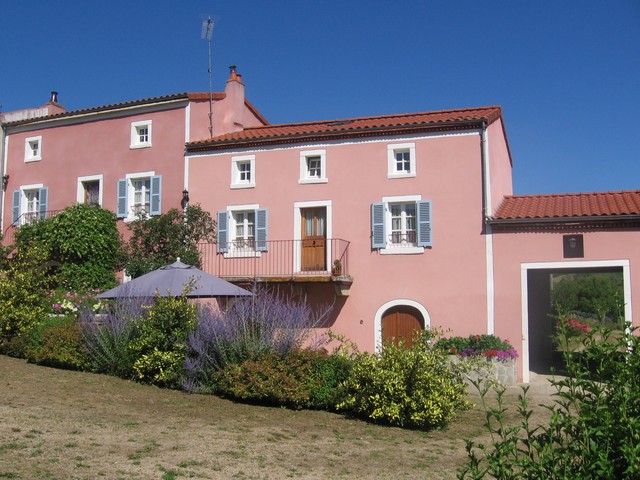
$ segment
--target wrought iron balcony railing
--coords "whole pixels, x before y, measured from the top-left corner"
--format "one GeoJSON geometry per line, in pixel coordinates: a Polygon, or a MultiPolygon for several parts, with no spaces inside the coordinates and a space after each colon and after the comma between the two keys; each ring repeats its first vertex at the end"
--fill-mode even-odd
{"type": "Polygon", "coordinates": [[[319,241],[315,240],[312,246],[306,240],[280,240],[268,241],[266,250],[256,251],[254,242],[250,241],[229,242],[229,250],[223,253],[218,252],[217,245],[210,243],[203,243],[198,245],[202,260],[202,269],[220,277],[230,279],[268,279],[275,280],[301,279],[313,277],[343,277],[348,276],[348,252],[349,242],[342,239],[327,239],[319,241]]]}

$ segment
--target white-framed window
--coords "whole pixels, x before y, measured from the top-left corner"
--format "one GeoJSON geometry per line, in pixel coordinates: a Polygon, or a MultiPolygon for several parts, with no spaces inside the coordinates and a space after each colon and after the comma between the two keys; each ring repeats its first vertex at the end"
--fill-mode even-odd
{"type": "Polygon", "coordinates": [[[299,182],[300,184],[311,183],[327,183],[328,181],[326,167],[326,150],[313,150],[311,151],[304,151],[300,152],[300,177],[299,182]]]}
{"type": "Polygon", "coordinates": [[[401,196],[383,197],[382,202],[372,204],[371,208],[372,240],[372,248],[379,249],[381,254],[410,254],[423,253],[426,247],[432,247],[432,222],[431,201],[422,200],[420,195],[411,195],[407,196],[401,196]]]}
{"type": "Polygon", "coordinates": [[[117,217],[130,221],[141,217],[159,215],[161,212],[161,199],[162,177],[154,174],[156,172],[143,172],[139,173],[127,174],[125,179],[118,179],[117,192],[117,217]]]}
{"type": "Polygon", "coordinates": [[[242,156],[231,157],[231,188],[250,188],[255,187],[255,155],[246,155],[242,156]]]}
{"type": "Polygon", "coordinates": [[[78,177],[77,190],[77,202],[85,204],[96,204],[102,206],[103,200],[103,174],[98,175],[78,177]]]}
{"type": "Polygon", "coordinates": [[[25,155],[24,162],[40,161],[42,158],[42,136],[35,136],[33,137],[29,137],[25,139],[25,155]]]}
{"type": "Polygon", "coordinates": [[[47,218],[48,208],[48,189],[41,184],[27,185],[21,186],[20,189],[13,192],[12,201],[12,223],[15,225],[21,225],[38,220],[47,218]]]}
{"type": "Polygon", "coordinates": [[[387,146],[388,150],[388,178],[399,178],[416,177],[416,162],[415,143],[405,143],[403,144],[391,144],[387,146]]]}
{"type": "Polygon", "coordinates": [[[261,209],[258,204],[229,206],[225,210],[217,213],[217,248],[219,253],[223,253],[228,257],[258,256],[268,248],[267,239],[268,218],[266,209],[261,209]]]}
{"type": "Polygon", "coordinates": [[[152,120],[143,120],[145,121],[131,122],[131,143],[130,147],[131,149],[152,147],[152,120]]]}

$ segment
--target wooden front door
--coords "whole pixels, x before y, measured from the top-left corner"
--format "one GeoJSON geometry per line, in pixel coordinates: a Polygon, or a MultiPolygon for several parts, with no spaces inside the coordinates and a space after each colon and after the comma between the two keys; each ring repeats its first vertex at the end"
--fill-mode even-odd
{"type": "Polygon", "coordinates": [[[313,208],[306,208],[301,210],[302,220],[302,228],[301,271],[326,271],[326,207],[315,207],[313,208]]]}
{"type": "Polygon", "coordinates": [[[424,321],[421,314],[415,308],[406,306],[395,306],[385,312],[382,318],[382,336],[383,344],[389,342],[397,343],[402,340],[405,346],[412,347],[415,332],[424,329],[424,321]]]}

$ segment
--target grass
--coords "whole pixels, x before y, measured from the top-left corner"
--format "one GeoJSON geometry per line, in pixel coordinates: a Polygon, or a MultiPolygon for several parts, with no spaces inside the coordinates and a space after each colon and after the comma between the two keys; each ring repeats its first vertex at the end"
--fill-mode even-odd
{"type": "MultiPolygon", "coordinates": [[[[328,412],[291,410],[238,404],[209,395],[194,395],[142,385],[107,376],[60,370],[28,364],[21,360],[0,356],[0,478],[73,478],[174,479],[193,478],[212,479],[245,478],[277,479],[286,478],[334,478],[387,479],[404,478],[455,479],[456,469],[466,463],[465,438],[484,441],[483,416],[477,409],[462,413],[446,430],[426,432],[374,425],[328,412]]],[[[519,388],[509,389],[508,399],[515,405],[519,388]]]]}

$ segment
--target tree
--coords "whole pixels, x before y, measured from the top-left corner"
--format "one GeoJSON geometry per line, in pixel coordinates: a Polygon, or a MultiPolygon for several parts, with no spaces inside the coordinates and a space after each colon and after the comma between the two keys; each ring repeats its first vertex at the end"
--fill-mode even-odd
{"type": "Polygon", "coordinates": [[[178,257],[185,263],[199,267],[201,263],[200,255],[197,246],[199,242],[212,242],[215,238],[215,222],[209,213],[205,211],[198,205],[187,206],[185,213],[175,208],[162,215],[151,217],[141,217],[127,225],[132,234],[126,249],[125,269],[128,275],[135,278],[167,264],[175,262],[178,257]]]}
{"type": "Polygon", "coordinates": [[[117,227],[115,214],[94,204],[74,204],[50,218],[21,226],[16,233],[16,247],[19,252],[37,245],[46,252],[47,260],[58,267],[58,281],[67,288],[77,291],[93,288],[105,289],[116,284],[115,273],[120,267],[122,256],[122,243],[117,227]]]}

